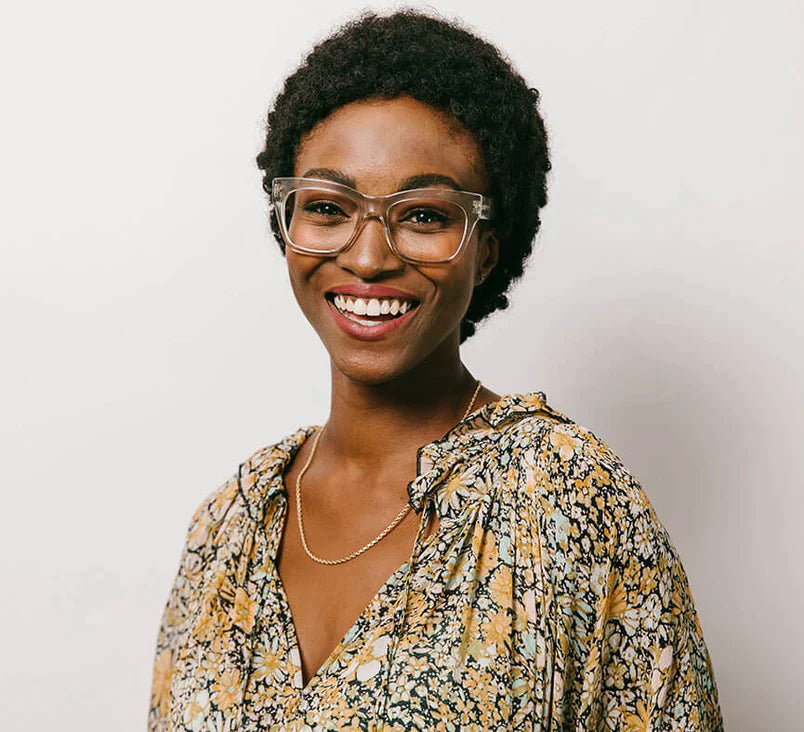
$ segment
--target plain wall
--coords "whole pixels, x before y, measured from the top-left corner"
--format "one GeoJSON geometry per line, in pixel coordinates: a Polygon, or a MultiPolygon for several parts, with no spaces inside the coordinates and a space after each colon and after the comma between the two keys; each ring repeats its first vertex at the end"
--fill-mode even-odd
{"type": "MultiPolygon", "coordinates": [[[[2,460],[0,728],[4,730],[136,730],[144,728],[157,627],[192,511],[253,451],[328,415],[328,356],[295,305],[278,248],[267,231],[265,201],[255,163],[268,103],[311,44],[362,5],[339,2],[195,2],[30,2],[5,11],[0,26],[0,172],[2,460]]],[[[801,729],[802,549],[804,402],[802,398],[802,208],[804,103],[801,80],[804,12],[794,1],[547,3],[465,2],[438,4],[499,45],[540,92],[551,139],[554,168],[542,231],[525,277],[513,288],[511,308],[492,317],[462,349],[469,368],[497,393],[545,390],[552,405],[607,440],[641,482],[683,557],[715,669],[727,728],[732,732],[801,729]]]]}

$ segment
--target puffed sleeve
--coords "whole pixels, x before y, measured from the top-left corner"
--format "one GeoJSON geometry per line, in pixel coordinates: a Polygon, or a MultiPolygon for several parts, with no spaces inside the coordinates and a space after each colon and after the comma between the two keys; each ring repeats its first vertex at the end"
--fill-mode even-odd
{"type": "Polygon", "coordinates": [[[599,619],[590,648],[598,649],[600,672],[596,670],[591,653],[587,663],[588,689],[601,691],[603,714],[620,728],[638,730],[723,730],[713,672],[686,574],[676,551],[651,508],[637,515],[616,547],[599,607],[599,619]]]}
{"type": "Polygon", "coordinates": [[[553,719],[559,729],[640,732],[667,730],[696,730],[716,732],[723,728],[713,670],[686,575],[677,552],[642,489],[608,445],[584,428],[571,423],[550,425],[538,447],[527,454],[525,479],[534,502],[533,520],[540,524],[539,558],[552,593],[555,641],[553,719]]]}
{"type": "Polygon", "coordinates": [[[190,522],[177,573],[168,597],[159,628],[154,662],[150,705],[148,719],[148,729],[152,731],[170,729],[169,717],[173,672],[183,637],[188,631],[187,626],[199,604],[204,569],[215,554],[218,542],[217,533],[238,494],[237,476],[233,476],[212,493],[196,510],[190,522]]]}

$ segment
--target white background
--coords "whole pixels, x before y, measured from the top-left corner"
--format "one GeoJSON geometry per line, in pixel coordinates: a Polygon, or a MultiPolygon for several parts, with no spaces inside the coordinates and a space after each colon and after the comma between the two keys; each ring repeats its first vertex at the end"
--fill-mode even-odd
{"type": "MultiPolygon", "coordinates": [[[[191,513],[255,449],[327,416],[329,389],[327,355],[294,304],[279,251],[266,230],[266,208],[255,164],[268,103],[311,44],[360,6],[344,2],[22,2],[0,20],[0,235],[2,480],[0,730],[143,730],[156,632],[191,513]]],[[[802,5],[785,1],[539,2],[463,2],[439,4],[503,48],[532,85],[541,89],[555,166],[542,235],[510,309],[488,321],[462,351],[470,369],[497,393],[545,390],[551,404],[606,439],[640,480],[682,554],[714,665],[729,731],[801,729],[802,587],[802,312],[803,150],[802,5]]]]}

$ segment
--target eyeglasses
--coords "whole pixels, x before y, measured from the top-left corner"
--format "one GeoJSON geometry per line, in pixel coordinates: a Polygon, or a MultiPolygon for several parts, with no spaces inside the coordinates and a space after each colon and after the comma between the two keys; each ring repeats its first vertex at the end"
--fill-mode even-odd
{"type": "Polygon", "coordinates": [[[376,217],[381,221],[388,246],[401,259],[415,263],[439,263],[451,261],[459,255],[470,238],[479,220],[489,220],[492,213],[492,200],[482,194],[445,188],[425,188],[406,190],[384,196],[366,195],[348,186],[328,180],[299,177],[273,178],[270,193],[282,237],[288,246],[298,253],[322,256],[334,256],[346,250],[354,243],[367,218],[376,217]]]}

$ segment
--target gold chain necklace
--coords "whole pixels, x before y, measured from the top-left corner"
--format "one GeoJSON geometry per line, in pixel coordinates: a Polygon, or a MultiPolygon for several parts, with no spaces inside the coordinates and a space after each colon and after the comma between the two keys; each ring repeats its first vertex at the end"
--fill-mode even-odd
{"type": "MultiPolygon", "coordinates": [[[[318,557],[311,552],[307,544],[302,518],[301,479],[311,463],[316,451],[320,437],[327,423],[320,429],[316,435],[311,452],[304,466],[297,477],[295,490],[298,523],[301,540],[304,549],[308,556],[318,563],[328,565],[342,564],[355,558],[375,545],[391,531],[404,517],[411,508],[409,501],[393,520],[378,536],[358,550],[341,559],[329,560],[318,557]]],[[[461,421],[469,415],[481,386],[480,380],[478,380],[474,393],[467,409],[461,421]]]]}

